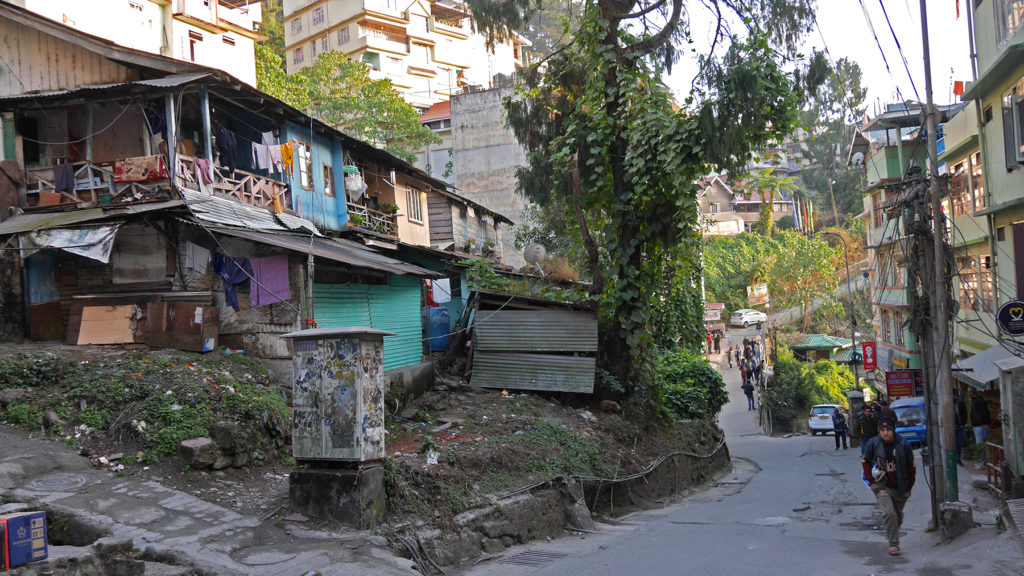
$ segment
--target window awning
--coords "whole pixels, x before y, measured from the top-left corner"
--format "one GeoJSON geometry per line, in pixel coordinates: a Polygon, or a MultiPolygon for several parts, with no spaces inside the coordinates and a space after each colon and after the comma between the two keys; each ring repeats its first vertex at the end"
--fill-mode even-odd
{"type": "Polygon", "coordinates": [[[1001,346],[997,345],[982,352],[953,364],[953,377],[962,382],[979,389],[987,389],[990,383],[998,380],[1000,372],[996,362],[1016,357],[1012,352],[1001,346]]]}

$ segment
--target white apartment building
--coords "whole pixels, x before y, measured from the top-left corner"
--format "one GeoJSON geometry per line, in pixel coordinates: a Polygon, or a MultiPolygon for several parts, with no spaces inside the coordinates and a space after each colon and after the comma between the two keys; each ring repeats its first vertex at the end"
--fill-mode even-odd
{"type": "Polygon", "coordinates": [[[343,51],[352,60],[364,62],[373,69],[374,78],[389,78],[402,96],[422,113],[436,103],[446,101],[463,86],[493,87],[500,75],[510,75],[524,63],[523,49],[529,42],[518,35],[511,41],[496,45],[493,50],[486,49],[484,37],[473,32],[467,8],[461,2],[449,0],[283,0],[286,71],[292,74],[311,64],[319,54],[331,50],[343,51]]]}
{"type": "Polygon", "coordinates": [[[259,31],[263,19],[260,0],[8,0],[13,4],[89,34],[106,39],[126,47],[219,69],[252,86],[256,85],[254,44],[266,38],[259,31]]]}

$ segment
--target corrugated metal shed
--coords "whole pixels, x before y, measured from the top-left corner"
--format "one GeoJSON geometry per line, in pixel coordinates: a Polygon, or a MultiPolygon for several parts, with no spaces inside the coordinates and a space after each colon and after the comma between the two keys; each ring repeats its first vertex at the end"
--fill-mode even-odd
{"type": "Polygon", "coordinates": [[[592,357],[561,356],[542,354],[517,354],[476,352],[473,357],[472,385],[487,388],[505,388],[521,390],[555,391],[581,393],[593,393],[596,359],[592,357]]]}
{"type": "Polygon", "coordinates": [[[823,334],[807,334],[802,342],[789,346],[793,350],[832,350],[842,348],[847,348],[852,346],[852,340],[823,334]]]}
{"type": "Polygon", "coordinates": [[[316,256],[359,267],[385,272],[396,275],[410,275],[418,277],[438,277],[437,273],[415,265],[389,258],[350,242],[343,243],[331,238],[302,236],[280,232],[265,232],[219,227],[209,227],[212,232],[241,238],[264,244],[272,245],[305,254],[311,253],[316,256]]]}
{"type": "Polygon", "coordinates": [[[488,311],[478,311],[474,324],[477,350],[516,352],[534,351],[541,352],[597,352],[598,332],[596,321],[592,314],[562,310],[506,310],[488,311]]]}
{"type": "Polygon", "coordinates": [[[366,326],[396,334],[384,339],[384,368],[388,370],[421,363],[423,357],[422,324],[420,317],[420,304],[421,282],[419,278],[391,276],[387,285],[351,284],[313,284],[315,318],[319,326],[326,328],[353,326],[366,326]]]}
{"type": "Polygon", "coordinates": [[[36,230],[66,227],[106,218],[111,218],[179,207],[185,204],[179,200],[145,203],[107,208],[95,208],[69,211],[65,212],[38,212],[22,214],[14,216],[0,224],[0,235],[11,234],[36,230]]]}
{"type": "Polygon", "coordinates": [[[566,310],[561,303],[550,303],[551,308],[538,308],[534,298],[530,310],[475,310],[473,325],[474,340],[471,383],[476,387],[592,393],[596,366],[595,354],[598,346],[598,331],[596,313],[584,310],[566,310]]]}
{"type": "Polygon", "coordinates": [[[178,188],[189,208],[197,218],[213,223],[253,230],[286,232],[302,230],[320,237],[320,233],[313,222],[287,214],[276,214],[268,210],[247,205],[228,199],[209,195],[183,188],[178,188]]]}

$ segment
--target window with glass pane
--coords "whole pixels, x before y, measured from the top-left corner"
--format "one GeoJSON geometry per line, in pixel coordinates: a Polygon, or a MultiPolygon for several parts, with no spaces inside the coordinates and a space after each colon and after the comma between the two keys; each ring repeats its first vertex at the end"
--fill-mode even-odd
{"type": "Polygon", "coordinates": [[[894,311],[893,314],[893,336],[894,338],[893,343],[901,347],[905,346],[904,325],[905,319],[903,313],[894,311]]]}
{"type": "Polygon", "coordinates": [[[963,258],[958,260],[959,292],[959,296],[960,306],[962,310],[971,310],[976,311],[980,310],[978,299],[978,280],[976,259],[972,258],[963,258]]]}
{"type": "Polygon", "coordinates": [[[324,190],[326,195],[330,196],[334,196],[334,184],[333,167],[328,164],[323,164],[323,168],[324,190]]]}
{"type": "Polygon", "coordinates": [[[346,26],[338,30],[337,37],[337,41],[339,46],[348,43],[350,40],[350,33],[349,28],[346,26]]]}
{"type": "Polygon", "coordinates": [[[974,211],[984,209],[986,206],[985,193],[983,175],[983,167],[980,155],[980,152],[975,152],[971,158],[971,180],[974,196],[974,211]]]}
{"type": "Polygon", "coordinates": [[[890,315],[889,311],[885,310],[880,313],[881,331],[881,337],[884,342],[892,342],[890,315]]]}
{"type": "Polygon", "coordinates": [[[968,172],[968,163],[966,160],[956,164],[953,168],[950,180],[950,194],[953,216],[958,217],[968,213],[970,209],[970,184],[968,172]]]}
{"type": "Polygon", "coordinates": [[[294,160],[297,164],[300,177],[300,184],[303,189],[311,190],[313,186],[312,179],[312,165],[311,152],[308,144],[300,141],[295,142],[294,160]]]}
{"type": "Polygon", "coordinates": [[[414,188],[407,188],[407,199],[408,219],[413,222],[422,223],[423,219],[422,212],[421,194],[420,191],[414,188]]]}

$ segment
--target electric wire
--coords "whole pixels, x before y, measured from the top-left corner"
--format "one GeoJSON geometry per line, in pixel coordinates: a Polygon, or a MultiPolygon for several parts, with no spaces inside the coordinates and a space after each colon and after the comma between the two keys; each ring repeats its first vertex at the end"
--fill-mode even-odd
{"type": "Polygon", "coordinates": [[[902,47],[894,30],[885,7],[883,0],[879,0],[885,19],[898,50],[906,71],[916,99],[920,102],[920,97],[917,90],[912,76],[909,69],[909,65],[903,52],[902,47]]]}

